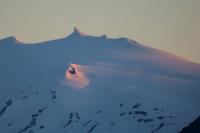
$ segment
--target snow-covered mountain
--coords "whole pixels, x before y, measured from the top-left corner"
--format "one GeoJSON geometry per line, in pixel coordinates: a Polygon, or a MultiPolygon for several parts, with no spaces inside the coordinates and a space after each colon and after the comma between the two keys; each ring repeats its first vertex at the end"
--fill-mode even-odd
{"type": "Polygon", "coordinates": [[[15,37],[10,37],[0,40],[0,133],[99,133],[130,133],[134,132],[139,133],[175,133],[179,131],[200,115],[200,64],[194,63],[175,55],[156,49],[145,46],[127,38],[121,38],[113,39],[109,38],[105,35],[98,37],[85,34],[75,28],[73,33],[64,38],[33,44],[27,44],[15,37]],[[66,71],[70,62],[76,67],[77,74],[69,75],[66,71]]]}

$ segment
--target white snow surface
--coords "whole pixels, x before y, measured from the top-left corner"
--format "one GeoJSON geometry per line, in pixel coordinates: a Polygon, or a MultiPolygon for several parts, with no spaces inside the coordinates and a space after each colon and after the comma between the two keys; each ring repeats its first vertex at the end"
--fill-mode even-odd
{"type": "Polygon", "coordinates": [[[165,126],[154,132],[163,133],[176,133],[193,120],[200,115],[200,64],[194,63],[175,55],[156,49],[145,46],[127,38],[122,38],[112,39],[105,36],[97,37],[80,33],[76,27],[74,32],[65,38],[32,44],[23,43],[14,37],[10,37],[0,40],[0,133],[84,133],[152,133],[162,122],[165,126]],[[77,73],[74,75],[67,74],[67,69],[70,62],[77,66],[77,73]],[[13,102],[10,105],[6,106],[9,99],[13,102]],[[142,110],[148,115],[140,114],[142,110]],[[92,120],[88,124],[84,125],[88,120],[92,120]],[[149,122],[143,122],[149,119],[153,120],[149,122]],[[72,118],[69,118],[71,113],[73,113],[72,118]],[[43,108],[42,112],[37,112],[43,108]],[[136,111],[140,111],[139,115],[136,111]],[[34,114],[38,114],[35,118],[34,114]],[[163,119],[159,119],[162,115],[163,119]],[[77,113],[80,118],[77,117],[77,113]]]}

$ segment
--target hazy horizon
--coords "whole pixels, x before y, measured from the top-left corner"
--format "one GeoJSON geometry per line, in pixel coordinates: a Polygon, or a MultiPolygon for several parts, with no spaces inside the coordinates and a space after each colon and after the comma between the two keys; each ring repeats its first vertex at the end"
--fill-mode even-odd
{"type": "Polygon", "coordinates": [[[87,0],[83,1],[77,0],[60,0],[56,1],[42,0],[43,1],[35,0],[22,0],[18,1],[4,0],[0,0],[0,16],[1,20],[0,29],[0,39],[10,36],[17,36],[25,42],[40,42],[64,37],[70,34],[75,26],[79,28],[82,31],[90,35],[94,35],[99,36],[106,33],[110,38],[127,37],[146,45],[168,51],[196,62],[200,63],[200,55],[199,51],[200,47],[200,39],[199,41],[200,29],[199,25],[200,21],[199,11],[200,13],[200,1],[196,0],[171,0],[167,1],[163,0],[154,0],[150,1],[146,0],[126,0],[122,1],[118,0],[87,0]]]}

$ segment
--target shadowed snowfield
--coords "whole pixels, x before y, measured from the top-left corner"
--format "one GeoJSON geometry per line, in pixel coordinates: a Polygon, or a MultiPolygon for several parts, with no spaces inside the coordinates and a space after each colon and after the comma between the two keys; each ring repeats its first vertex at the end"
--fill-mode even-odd
{"type": "Polygon", "coordinates": [[[99,37],[89,35],[82,33],[75,29],[73,33],[64,38],[33,44],[27,44],[14,37],[10,37],[0,40],[0,132],[3,133],[103,133],[131,133],[135,132],[142,133],[176,133],[200,115],[200,65],[189,61],[185,59],[169,53],[142,45],[135,41],[125,38],[110,39],[104,35],[99,37]],[[70,62],[76,70],[76,74],[70,74],[67,69],[70,62]]]}

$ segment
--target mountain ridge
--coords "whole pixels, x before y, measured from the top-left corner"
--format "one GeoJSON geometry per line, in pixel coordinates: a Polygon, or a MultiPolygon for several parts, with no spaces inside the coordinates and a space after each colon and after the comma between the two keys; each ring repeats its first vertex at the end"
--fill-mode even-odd
{"type": "Polygon", "coordinates": [[[10,44],[12,47],[12,44],[29,45],[34,45],[49,44],[54,44],[54,42],[61,41],[67,41],[75,39],[82,39],[86,38],[95,39],[99,39],[103,41],[114,41],[118,42],[121,41],[123,45],[124,42],[131,44],[129,45],[134,45],[136,47],[144,48],[149,49],[156,50],[156,51],[178,60],[181,60],[196,64],[200,64],[200,63],[198,63],[188,59],[188,58],[183,57],[167,51],[159,49],[160,48],[154,48],[137,42],[137,41],[124,37],[114,38],[110,38],[106,36],[108,35],[95,36],[87,34],[83,32],[79,29],[76,27],[75,26],[73,32],[68,35],[68,36],[56,39],[44,41],[36,43],[27,43],[22,41],[19,37],[15,36],[11,36],[4,38],[0,40],[0,44],[5,44],[3,45],[10,44]]]}
{"type": "Polygon", "coordinates": [[[46,133],[56,132],[63,133],[67,132],[74,133],[97,133],[108,132],[112,133],[131,132],[138,132],[142,133],[151,132],[160,132],[164,133],[177,132],[199,115],[200,109],[199,105],[200,83],[200,65],[180,59],[175,56],[159,50],[138,43],[125,38],[110,39],[106,36],[97,37],[89,35],[81,35],[79,30],[73,29],[76,30],[66,37],[59,39],[36,43],[32,45],[26,44],[19,45],[15,43],[16,39],[12,37],[0,41],[0,93],[0,123],[0,132],[7,133],[21,133],[32,132],[37,133],[41,132],[46,133]],[[74,67],[75,73],[71,75],[68,71],[69,64],[74,67]]]}

